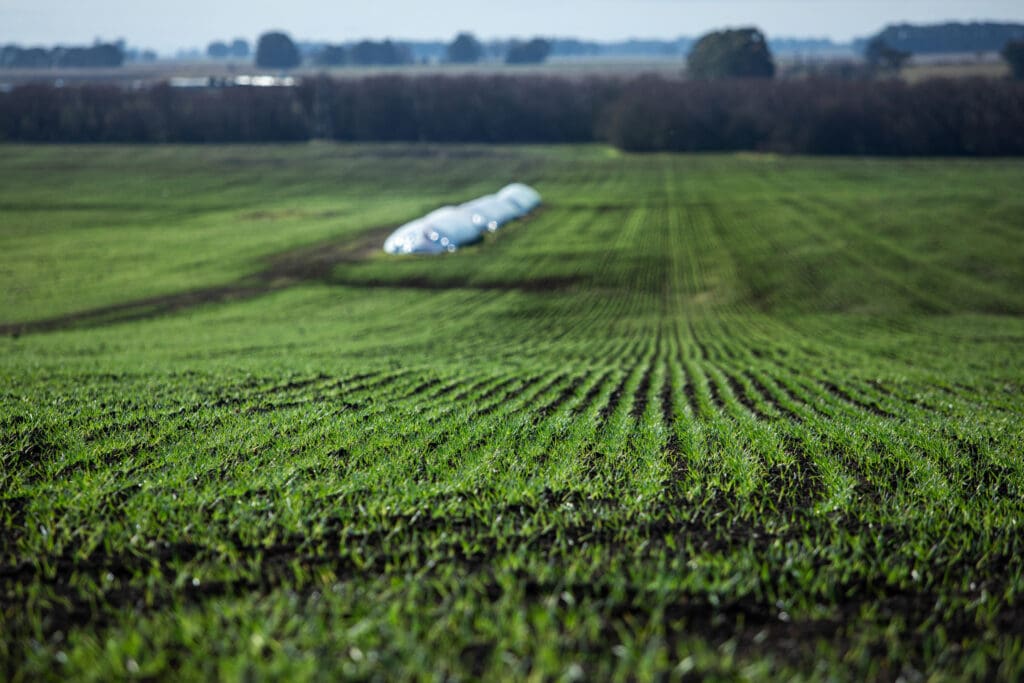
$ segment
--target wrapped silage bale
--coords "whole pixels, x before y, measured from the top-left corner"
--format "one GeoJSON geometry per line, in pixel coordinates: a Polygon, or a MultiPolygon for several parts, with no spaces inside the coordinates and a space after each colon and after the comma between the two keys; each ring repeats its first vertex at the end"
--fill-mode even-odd
{"type": "Polygon", "coordinates": [[[496,195],[514,203],[521,211],[520,215],[526,215],[535,209],[541,202],[541,196],[536,190],[522,183],[513,183],[500,190],[496,195]]]}
{"type": "Polygon", "coordinates": [[[458,206],[445,206],[398,228],[385,240],[384,249],[388,254],[435,254],[453,251],[461,247],[480,241],[485,232],[496,230],[506,223],[528,214],[541,203],[540,195],[532,187],[519,183],[512,183],[495,194],[475,199],[458,206]]]}
{"type": "Polygon", "coordinates": [[[474,225],[486,231],[493,232],[502,226],[518,217],[520,211],[517,205],[510,200],[494,195],[487,195],[462,205],[462,207],[470,213],[474,225]]]}
{"type": "Polygon", "coordinates": [[[474,224],[470,212],[460,207],[447,206],[432,212],[423,218],[425,225],[425,233],[429,240],[436,242],[449,251],[477,242],[482,238],[483,229],[474,224]]]}
{"type": "Polygon", "coordinates": [[[384,244],[384,251],[390,254],[413,254],[420,253],[433,254],[445,252],[447,250],[436,241],[429,239],[426,230],[427,225],[422,218],[405,224],[394,231],[386,240],[384,244]]]}

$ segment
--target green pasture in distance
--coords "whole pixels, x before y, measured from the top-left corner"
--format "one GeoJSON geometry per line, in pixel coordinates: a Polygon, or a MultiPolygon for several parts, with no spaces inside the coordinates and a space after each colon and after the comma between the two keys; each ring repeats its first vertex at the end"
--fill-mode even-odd
{"type": "Polygon", "coordinates": [[[254,147],[4,147],[0,165],[0,667],[5,679],[219,678],[498,679],[1019,679],[1024,673],[1024,192],[1024,161],[816,159],[750,155],[623,155],[603,147],[515,147],[310,144],[254,147]],[[428,210],[496,190],[512,180],[533,184],[546,199],[543,209],[474,246],[443,257],[388,257],[379,250],[387,230],[428,210]]]}

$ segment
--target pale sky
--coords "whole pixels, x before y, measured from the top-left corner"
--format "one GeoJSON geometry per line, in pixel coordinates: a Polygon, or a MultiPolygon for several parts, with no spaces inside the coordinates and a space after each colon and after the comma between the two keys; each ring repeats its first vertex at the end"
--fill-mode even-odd
{"type": "Polygon", "coordinates": [[[1024,0],[516,0],[282,0],[258,3],[245,0],[0,0],[0,45],[12,42],[23,44],[91,43],[95,38],[110,40],[124,37],[131,46],[153,48],[165,54],[183,47],[203,47],[212,40],[242,37],[251,41],[268,29],[283,29],[296,39],[338,42],[363,38],[432,39],[448,40],[459,30],[470,30],[482,38],[521,37],[540,35],[614,41],[630,37],[661,38],[698,35],[707,30],[729,26],[756,25],[771,36],[828,37],[841,41],[874,33],[887,23],[990,20],[1024,22],[1024,0]]]}

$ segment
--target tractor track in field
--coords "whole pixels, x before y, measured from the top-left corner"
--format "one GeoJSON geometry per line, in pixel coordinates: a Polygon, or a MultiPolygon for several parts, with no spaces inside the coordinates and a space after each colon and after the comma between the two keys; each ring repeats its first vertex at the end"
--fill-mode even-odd
{"type": "Polygon", "coordinates": [[[207,305],[240,302],[304,284],[317,283],[355,288],[378,289],[412,289],[434,291],[465,289],[484,291],[514,291],[544,293],[572,288],[581,282],[579,277],[542,277],[517,281],[496,280],[474,281],[464,277],[437,279],[421,276],[407,276],[391,279],[347,278],[336,270],[339,266],[367,261],[381,250],[380,246],[395,226],[388,225],[368,230],[357,236],[325,241],[314,245],[285,251],[265,258],[266,267],[254,274],[230,283],[170,294],[141,298],[117,304],[73,312],[48,318],[19,322],[0,322],[0,336],[18,337],[22,335],[83,328],[92,328],[161,317],[207,305]]]}
{"type": "Polygon", "coordinates": [[[10,336],[78,328],[96,327],[159,317],[205,305],[244,301],[305,282],[322,281],[329,277],[333,268],[340,264],[367,260],[394,226],[383,226],[367,231],[358,237],[324,242],[314,246],[290,250],[268,258],[266,267],[256,274],[232,283],[165,295],[154,296],[38,320],[15,323],[0,323],[0,334],[10,336]]]}

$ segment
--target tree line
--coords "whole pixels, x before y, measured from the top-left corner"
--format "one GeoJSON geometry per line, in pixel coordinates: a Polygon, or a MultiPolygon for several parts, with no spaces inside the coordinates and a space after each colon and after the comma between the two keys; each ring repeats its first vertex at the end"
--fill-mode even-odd
{"type": "Polygon", "coordinates": [[[209,43],[206,49],[206,54],[208,58],[216,60],[223,60],[232,59],[245,60],[249,58],[251,50],[248,42],[242,38],[235,38],[229,44],[227,41],[217,40],[209,43]]]}
{"type": "MultiPolygon", "coordinates": [[[[550,41],[540,38],[524,41],[512,41],[506,44],[496,44],[484,45],[471,33],[460,33],[445,47],[443,61],[452,64],[472,64],[480,62],[489,57],[496,50],[503,55],[503,61],[508,64],[533,64],[545,62],[552,49],[550,41]]],[[[389,41],[371,41],[365,40],[351,44],[330,44],[319,47],[309,57],[314,66],[341,66],[394,65],[413,64],[416,60],[409,45],[389,41]]],[[[269,55],[262,59],[258,51],[256,64],[263,68],[291,68],[301,63],[291,58],[282,59],[269,55]]],[[[284,34],[274,34],[277,41],[284,34]]],[[[265,36],[260,38],[260,45],[264,40],[265,36]]]]}
{"type": "MultiPolygon", "coordinates": [[[[414,59],[412,53],[407,46],[389,40],[379,41],[364,40],[348,46],[342,45],[327,45],[312,54],[312,62],[318,66],[342,66],[351,65],[360,66],[379,65],[394,66],[413,63],[414,59]]],[[[273,66],[266,61],[261,63],[258,58],[257,65],[264,67],[273,66]]]]}
{"type": "Polygon", "coordinates": [[[296,87],[263,88],[179,89],[164,84],[136,91],[96,85],[57,88],[30,84],[0,94],[0,140],[11,142],[114,142],[137,143],[264,142],[309,140],[510,143],[567,143],[608,142],[629,151],[705,151],[746,150],[810,154],[884,155],[1024,155],[1024,82],[979,80],[931,81],[911,85],[896,80],[845,82],[830,80],[775,81],[764,79],[674,81],[652,76],[630,81],[608,78],[574,80],[532,76],[436,76],[412,78],[394,75],[351,79],[309,78],[296,87]]]}
{"type": "MultiPolygon", "coordinates": [[[[1013,71],[1019,75],[1022,68],[1019,52],[1024,44],[1024,26],[1007,24],[952,24],[932,27],[897,26],[888,28],[872,38],[858,43],[869,73],[898,70],[916,52],[928,52],[951,46],[999,48],[1013,71]]],[[[264,69],[291,69],[305,64],[326,67],[353,65],[402,65],[416,62],[417,58],[409,44],[390,41],[363,41],[347,44],[296,44],[285,32],[271,31],[260,36],[255,51],[255,65],[264,69]]],[[[693,42],[687,58],[690,73],[700,78],[725,76],[770,77],[776,73],[767,38],[756,28],[712,32],[693,42]]],[[[126,61],[155,61],[155,53],[126,50],[123,40],[115,43],[98,43],[88,47],[23,47],[16,45],[0,46],[0,68],[118,67],[126,61]]],[[[485,60],[517,64],[532,64],[545,62],[557,45],[565,54],[588,54],[594,51],[578,41],[551,41],[541,38],[524,41],[494,41],[484,44],[471,33],[463,32],[429,59],[458,64],[470,64],[485,60]]],[[[240,37],[231,41],[215,40],[207,46],[206,57],[216,60],[248,60],[251,53],[249,43],[240,37]]]]}
{"type": "Polygon", "coordinates": [[[60,46],[51,48],[35,47],[26,48],[15,45],[7,45],[0,47],[0,68],[89,68],[120,67],[125,59],[124,45],[113,43],[98,43],[91,46],[60,46]]]}
{"type": "Polygon", "coordinates": [[[974,53],[995,52],[1000,50],[1009,42],[1024,40],[1024,24],[983,22],[973,23],[950,23],[931,25],[897,24],[888,26],[864,42],[880,41],[897,50],[911,54],[974,53]]]}

